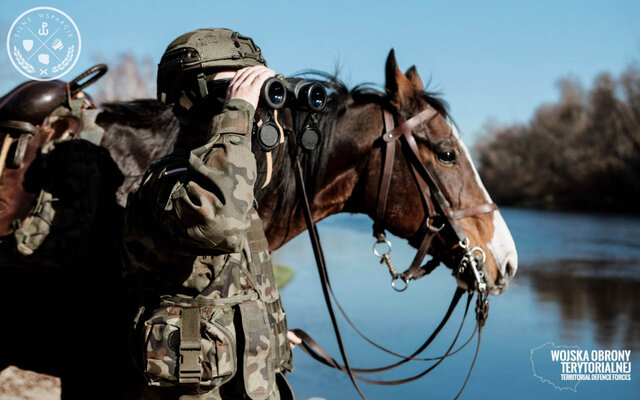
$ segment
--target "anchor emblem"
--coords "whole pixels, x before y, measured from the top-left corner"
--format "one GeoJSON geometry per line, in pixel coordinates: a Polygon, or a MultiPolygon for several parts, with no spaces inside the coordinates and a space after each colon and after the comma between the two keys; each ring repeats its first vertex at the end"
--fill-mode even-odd
{"type": "Polygon", "coordinates": [[[43,22],[41,27],[38,31],[38,33],[40,36],[44,36],[48,35],[49,32],[47,28],[48,24],[47,22],[43,22]]]}

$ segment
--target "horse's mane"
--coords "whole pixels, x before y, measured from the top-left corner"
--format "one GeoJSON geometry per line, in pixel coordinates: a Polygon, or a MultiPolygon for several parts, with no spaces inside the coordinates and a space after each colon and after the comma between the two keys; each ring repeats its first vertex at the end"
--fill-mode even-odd
{"type": "MultiPolygon", "coordinates": [[[[333,133],[338,119],[343,115],[350,104],[361,104],[374,103],[392,110],[390,96],[382,89],[373,84],[367,83],[359,84],[350,89],[338,77],[337,73],[331,74],[320,71],[310,70],[301,73],[300,76],[323,84],[328,91],[328,99],[326,107],[316,115],[318,126],[323,137],[318,149],[308,153],[303,153],[299,147],[295,149],[296,157],[299,157],[303,168],[305,183],[310,199],[322,188],[325,173],[335,137],[333,133]]],[[[274,171],[270,186],[262,190],[256,190],[256,197],[259,202],[266,193],[266,189],[279,191],[278,201],[271,219],[276,221],[290,219],[298,198],[291,160],[289,156],[289,141],[285,141],[283,148],[279,150],[284,152],[281,162],[274,171]]],[[[445,118],[449,117],[448,106],[446,102],[440,98],[438,93],[425,90],[418,93],[422,98],[439,112],[445,118]]],[[[265,152],[255,151],[258,168],[258,181],[256,188],[260,187],[265,178],[266,164],[265,152]]],[[[300,130],[306,123],[309,113],[302,111],[292,111],[295,130],[300,130]]]]}
{"type": "MultiPolygon", "coordinates": [[[[180,128],[170,106],[164,105],[153,98],[123,102],[102,103],[97,122],[110,132],[103,138],[103,146],[107,148],[125,176],[125,182],[118,192],[118,200],[121,205],[125,205],[127,193],[134,190],[149,164],[153,161],[171,152],[180,128]]],[[[389,96],[383,89],[368,83],[360,84],[350,89],[339,79],[337,73],[331,74],[321,71],[309,70],[298,75],[322,83],[328,91],[328,101],[323,111],[315,115],[318,126],[323,137],[318,149],[305,154],[297,146],[293,153],[299,158],[303,167],[305,182],[311,199],[320,190],[334,138],[333,134],[336,123],[350,104],[362,104],[373,103],[392,109],[389,96]]],[[[280,150],[283,154],[280,163],[274,171],[270,185],[265,189],[259,190],[266,177],[266,154],[258,149],[258,144],[254,141],[253,146],[258,168],[258,177],[256,185],[256,197],[259,201],[265,196],[267,189],[281,192],[273,219],[288,219],[298,199],[289,148],[289,141],[285,141],[280,150]]],[[[444,116],[448,118],[448,105],[435,93],[424,90],[418,94],[444,116]]],[[[309,119],[309,113],[304,111],[292,111],[294,130],[299,131],[309,119]]]]}
{"type": "Polygon", "coordinates": [[[123,207],[126,203],[127,194],[136,188],[145,171],[153,160],[157,159],[171,152],[179,131],[179,124],[170,107],[162,104],[153,98],[132,101],[105,103],[100,106],[101,111],[95,121],[107,131],[102,140],[102,146],[108,149],[111,155],[125,177],[125,181],[118,190],[117,195],[118,203],[123,207]]]}

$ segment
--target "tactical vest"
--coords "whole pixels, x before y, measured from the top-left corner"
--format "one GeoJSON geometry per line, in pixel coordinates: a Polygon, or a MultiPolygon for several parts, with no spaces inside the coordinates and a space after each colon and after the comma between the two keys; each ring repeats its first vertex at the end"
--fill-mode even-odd
{"type": "MultiPolygon", "coordinates": [[[[202,393],[219,387],[241,373],[245,391],[250,398],[256,400],[267,398],[273,391],[276,373],[285,373],[292,370],[292,356],[287,334],[286,318],[278,291],[262,223],[256,210],[252,208],[249,213],[251,224],[247,236],[247,244],[243,252],[221,255],[205,255],[195,257],[191,274],[186,280],[189,287],[175,285],[170,274],[160,277],[161,272],[139,267],[135,262],[131,263],[131,275],[139,288],[149,293],[154,293],[159,303],[141,327],[143,341],[142,368],[150,386],[181,386],[189,393],[202,393]]],[[[153,164],[142,183],[155,179],[162,179],[168,172],[182,170],[185,162],[168,156],[153,164]]],[[[146,204],[143,200],[134,198],[141,195],[137,192],[128,200],[131,207],[127,214],[138,212],[135,203],[146,204]]],[[[151,255],[137,254],[134,248],[126,248],[130,255],[143,259],[151,255]]]]}

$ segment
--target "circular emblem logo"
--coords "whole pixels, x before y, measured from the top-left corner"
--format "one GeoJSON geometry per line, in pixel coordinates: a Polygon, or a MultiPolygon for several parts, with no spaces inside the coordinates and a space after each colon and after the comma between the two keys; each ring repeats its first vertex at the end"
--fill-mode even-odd
{"type": "Polygon", "coordinates": [[[12,24],[7,39],[7,50],[14,67],[27,78],[44,81],[60,78],[72,69],[79,57],[81,48],[81,39],[79,31],[73,20],[65,13],[57,9],[49,7],[38,7],[29,10],[20,15],[12,24]]]}

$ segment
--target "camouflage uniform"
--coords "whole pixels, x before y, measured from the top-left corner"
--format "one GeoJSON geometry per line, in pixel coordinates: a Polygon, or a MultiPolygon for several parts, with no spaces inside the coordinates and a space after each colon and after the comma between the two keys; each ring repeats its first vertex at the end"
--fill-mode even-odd
{"type": "Polygon", "coordinates": [[[157,295],[158,301],[152,314],[143,318],[144,358],[142,364],[150,386],[146,398],[216,399],[227,398],[280,399],[274,375],[292,370],[285,315],[276,286],[264,231],[256,209],[253,191],[256,175],[256,163],[250,147],[254,110],[245,100],[234,99],[225,103],[221,113],[212,118],[208,131],[207,144],[192,150],[178,146],[174,153],[154,163],[147,172],[138,191],[130,197],[126,212],[124,246],[131,272],[140,288],[157,295]]]}

